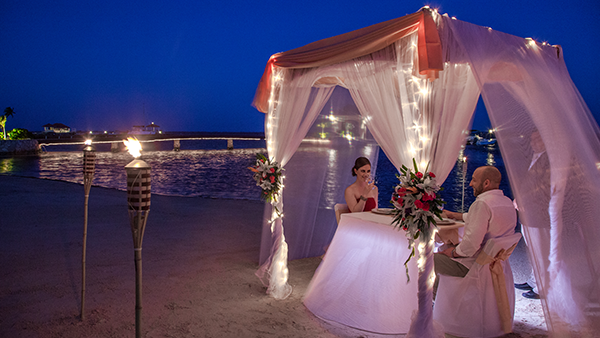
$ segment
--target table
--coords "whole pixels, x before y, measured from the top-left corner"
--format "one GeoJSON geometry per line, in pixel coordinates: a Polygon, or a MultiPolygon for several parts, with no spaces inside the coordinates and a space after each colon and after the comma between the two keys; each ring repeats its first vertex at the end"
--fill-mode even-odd
{"type": "Polygon", "coordinates": [[[321,318],[333,321],[355,328],[378,333],[391,334],[400,334],[408,332],[413,311],[417,310],[417,285],[418,273],[416,263],[418,257],[413,257],[408,265],[410,280],[408,284],[404,264],[410,253],[405,232],[391,226],[392,217],[388,215],[380,215],[369,212],[342,214],[338,228],[323,260],[312,279],[305,294],[304,304],[312,313],[321,318]]]}

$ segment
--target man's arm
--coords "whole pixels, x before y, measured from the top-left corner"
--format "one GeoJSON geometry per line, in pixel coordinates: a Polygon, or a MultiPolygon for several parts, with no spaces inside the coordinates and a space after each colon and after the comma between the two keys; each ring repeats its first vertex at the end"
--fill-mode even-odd
{"type": "Polygon", "coordinates": [[[455,249],[455,257],[472,257],[480,248],[488,228],[491,215],[491,211],[488,206],[484,202],[476,200],[471,206],[465,220],[465,224],[463,240],[461,242],[455,249]]]}
{"type": "Polygon", "coordinates": [[[463,220],[463,213],[454,212],[446,210],[445,210],[443,211],[442,212],[442,217],[444,217],[457,220],[463,220]]]}

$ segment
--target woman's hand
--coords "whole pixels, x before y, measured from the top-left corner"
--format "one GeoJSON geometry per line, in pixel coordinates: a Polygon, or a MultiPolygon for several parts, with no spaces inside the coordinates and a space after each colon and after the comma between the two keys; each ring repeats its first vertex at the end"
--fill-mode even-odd
{"type": "Polygon", "coordinates": [[[375,185],[374,181],[370,181],[372,182],[367,182],[367,184],[363,190],[362,196],[367,197],[370,193],[375,187],[375,185]]]}

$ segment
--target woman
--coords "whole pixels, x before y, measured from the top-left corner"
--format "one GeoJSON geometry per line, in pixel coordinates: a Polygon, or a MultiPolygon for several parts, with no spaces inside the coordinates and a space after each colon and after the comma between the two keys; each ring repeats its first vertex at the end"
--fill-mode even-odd
{"type": "Polygon", "coordinates": [[[378,194],[378,190],[371,178],[371,165],[369,160],[363,156],[356,159],[354,167],[352,169],[352,175],[356,177],[356,181],[345,189],[345,200],[350,212],[358,212],[369,211],[377,207],[378,194]]]}

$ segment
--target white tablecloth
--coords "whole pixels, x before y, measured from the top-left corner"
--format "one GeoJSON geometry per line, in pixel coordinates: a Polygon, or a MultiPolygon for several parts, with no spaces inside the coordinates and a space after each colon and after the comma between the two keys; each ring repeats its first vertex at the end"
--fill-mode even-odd
{"type": "Polygon", "coordinates": [[[321,318],[334,321],[352,327],[378,333],[398,334],[408,332],[413,311],[417,309],[417,281],[418,273],[416,264],[418,256],[413,257],[409,265],[410,284],[407,281],[404,264],[410,253],[405,232],[390,226],[392,217],[365,212],[343,214],[340,223],[323,261],[316,271],[305,294],[304,304],[312,313],[321,318]]]}

